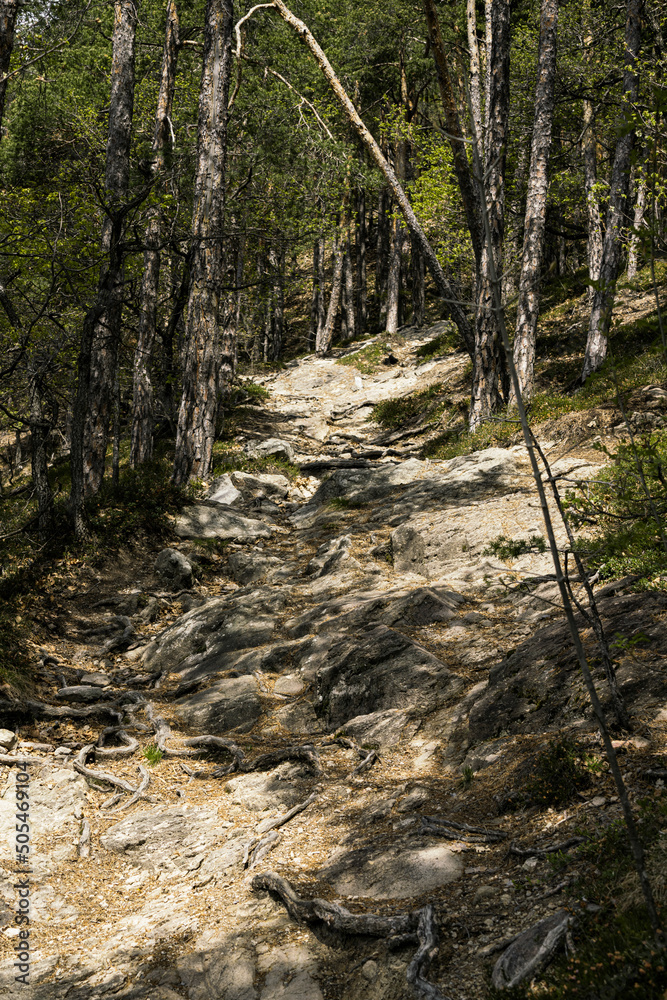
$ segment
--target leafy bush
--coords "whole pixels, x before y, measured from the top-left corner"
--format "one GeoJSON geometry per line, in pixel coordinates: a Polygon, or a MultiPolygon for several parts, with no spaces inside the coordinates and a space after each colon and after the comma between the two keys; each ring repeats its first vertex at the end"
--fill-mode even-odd
{"type": "Polygon", "coordinates": [[[566,495],[566,503],[569,517],[576,527],[584,526],[596,528],[597,535],[592,542],[586,544],[586,556],[591,567],[599,569],[602,578],[616,578],[631,574],[638,577],[637,586],[652,589],[667,589],[667,555],[663,542],[667,509],[667,431],[635,437],[636,453],[630,444],[624,442],[613,452],[597,445],[612,461],[590,484],[566,495]],[[639,475],[637,461],[641,465],[646,491],[639,475]]]}

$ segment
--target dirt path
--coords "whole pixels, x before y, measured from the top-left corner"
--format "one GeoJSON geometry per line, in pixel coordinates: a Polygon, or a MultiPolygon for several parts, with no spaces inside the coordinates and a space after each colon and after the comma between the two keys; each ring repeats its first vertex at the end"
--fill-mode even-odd
{"type": "MultiPolygon", "coordinates": [[[[303,468],[301,478],[232,474],[213,484],[211,500],[183,511],[167,561],[176,575],[170,585],[153,570],[157,553],[126,557],[102,572],[82,571],[76,588],[60,595],[50,619],[55,640],[42,650],[35,723],[7,714],[24,741],[3,752],[30,758],[31,888],[30,987],[14,981],[18,874],[14,858],[18,767],[4,766],[1,778],[0,993],[41,1000],[116,998],[255,1000],[389,1000],[426,995],[473,999],[488,996],[491,969],[510,939],[547,918],[565,934],[570,887],[586,862],[571,843],[556,867],[545,852],[620,816],[610,780],[603,770],[557,808],[541,804],[529,777],[557,735],[570,734],[595,755],[599,746],[560,614],[548,558],[536,553],[507,564],[484,553],[496,536],[529,537],[542,528],[523,448],[493,449],[445,462],[421,460],[420,447],[432,428],[389,434],[368,421],[374,403],[449,380],[455,393],[466,359],[454,354],[419,365],[415,350],[438,330],[407,337],[371,375],[332,360],[304,359],[263,380],[271,398],[252,410],[244,431],[247,447],[278,438],[303,468]],[[430,950],[429,906],[441,941],[429,968],[414,956],[430,950]],[[206,746],[186,743],[205,734],[214,737],[206,746]],[[130,790],[93,776],[100,770],[130,790]],[[425,994],[421,976],[440,991],[425,994]]],[[[641,627],[649,645],[620,654],[619,682],[638,724],[637,735],[621,747],[625,766],[637,774],[633,795],[645,794],[641,774],[664,748],[667,690],[655,663],[665,654],[667,602],[659,595],[636,597],[611,586],[600,600],[609,628],[628,636],[641,627]]],[[[557,471],[576,479],[592,475],[591,452],[553,446],[548,451],[557,471]]]]}

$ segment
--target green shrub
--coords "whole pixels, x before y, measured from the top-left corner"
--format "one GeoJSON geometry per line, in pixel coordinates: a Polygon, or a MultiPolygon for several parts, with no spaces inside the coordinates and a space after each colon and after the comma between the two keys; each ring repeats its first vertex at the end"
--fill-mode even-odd
{"type": "Polygon", "coordinates": [[[192,496],[196,486],[185,489],[173,485],[170,480],[171,468],[166,462],[157,461],[149,465],[122,471],[116,487],[107,479],[98,494],[86,501],[86,511],[90,529],[100,542],[113,547],[116,542],[124,542],[141,534],[164,537],[172,531],[167,515],[177,513],[192,496]]]}
{"type": "Polygon", "coordinates": [[[439,334],[429,342],[420,346],[415,353],[417,358],[424,360],[441,355],[449,353],[459,348],[460,338],[457,330],[453,323],[449,329],[439,334]]]}
{"type": "Polygon", "coordinates": [[[383,401],[374,406],[369,419],[388,429],[398,428],[418,418],[425,419],[435,423],[448,407],[442,383],[435,383],[426,389],[409,395],[383,401]]]}
{"type": "Polygon", "coordinates": [[[353,353],[337,359],[336,364],[344,366],[349,366],[356,367],[363,374],[372,374],[382,367],[382,360],[391,350],[390,344],[385,341],[380,341],[371,344],[353,353]]]}

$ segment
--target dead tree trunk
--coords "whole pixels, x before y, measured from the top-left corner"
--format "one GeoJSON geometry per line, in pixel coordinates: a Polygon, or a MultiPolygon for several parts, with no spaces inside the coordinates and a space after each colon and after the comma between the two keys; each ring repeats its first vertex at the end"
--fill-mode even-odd
{"type": "MultiPolygon", "coordinates": [[[[615,295],[615,287],[621,264],[621,238],[629,189],[631,156],[635,137],[635,129],[630,129],[620,136],[617,142],[612,169],[611,184],[598,283],[594,291],[584,363],[580,379],[581,383],[602,365],[607,353],[609,332],[615,295]]],[[[636,71],[636,63],[640,48],[641,32],[641,0],[627,0],[625,39],[626,48],[623,85],[627,112],[630,116],[638,98],[638,75],[636,71]]]]}
{"type": "MultiPolygon", "coordinates": [[[[502,253],[504,229],[504,183],[509,107],[510,0],[491,0],[488,30],[487,70],[486,135],[483,180],[478,179],[485,194],[490,240],[485,240],[482,250],[477,285],[477,311],[473,363],[473,371],[469,426],[474,431],[500,407],[507,390],[507,370],[494,303],[491,272],[502,276],[502,253]],[[493,264],[489,260],[489,254],[493,254],[493,264]]],[[[480,170],[478,156],[476,169],[480,170]]]]}
{"type": "Polygon", "coordinates": [[[16,17],[21,4],[19,0],[0,0],[0,140],[2,136],[2,125],[4,114],[7,84],[7,79],[13,48],[16,17]]]}
{"type": "Polygon", "coordinates": [[[173,477],[174,484],[181,485],[193,478],[206,476],[210,468],[215,431],[221,364],[229,367],[233,337],[233,296],[222,292],[225,275],[225,249],[223,242],[225,204],[225,173],[229,85],[232,61],[233,0],[207,0],[204,35],[203,70],[199,103],[197,157],[193,211],[191,276],[186,327],[182,355],[183,387],[178,419],[173,477]]]}
{"type": "Polygon", "coordinates": [[[70,511],[74,529],[78,537],[84,537],[86,530],[83,515],[83,503],[86,495],[98,492],[103,479],[119,343],[123,288],[123,254],[121,244],[125,202],[128,193],[134,89],[135,38],[138,5],[130,0],[117,0],[115,5],[108,134],[105,165],[106,213],[102,229],[101,248],[106,258],[101,270],[96,300],[84,319],[78,362],[77,387],[73,413],[71,460],[72,485],[70,511]]]}
{"type": "MultiPolygon", "coordinates": [[[[133,390],[130,465],[134,467],[150,460],[153,453],[153,390],[151,378],[151,365],[156,335],[160,261],[161,217],[159,205],[151,206],[146,231],[146,250],[144,254],[144,269],[141,284],[139,326],[133,366],[133,390]]],[[[153,159],[151,170],[154,179],[159,180],[167,164],[171,141],[171,118],[179,45],[179,24],[175,0],[167,0],[166,29],[153,146],[153,159]]]]}
{"type": "Polygon", "coordinates": [[[556,67],[558,12],[558,0],[542,0],[534,120],[524,230],[524,242],[517,311],[517,322],[513,353],[514,361],[524,399],[531,399],[534,387],[534,368],[539,300],[539,283],[544,243],[548,180],[548,167],[554,109],[554,94],[556,67]]]}

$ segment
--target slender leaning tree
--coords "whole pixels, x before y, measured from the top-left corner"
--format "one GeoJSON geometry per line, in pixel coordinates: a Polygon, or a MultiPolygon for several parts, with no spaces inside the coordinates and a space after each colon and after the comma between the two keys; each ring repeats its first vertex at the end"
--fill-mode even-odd
{"type": "Polygon", "coordinates": [[[181,485],[193,478],[206,476],[210,468],[218,405],[221,371],[231,370],[234,355],[233,298],[224,292],[227,258],[224,238],[226,153],[229,86],[232,64],[233,0],[207,0],[202,79],[199,104],[197,162],[194,195],[189,299],[182,354],[182,395],[179,409],[173,477],[174,484],[181,485]]]}

